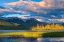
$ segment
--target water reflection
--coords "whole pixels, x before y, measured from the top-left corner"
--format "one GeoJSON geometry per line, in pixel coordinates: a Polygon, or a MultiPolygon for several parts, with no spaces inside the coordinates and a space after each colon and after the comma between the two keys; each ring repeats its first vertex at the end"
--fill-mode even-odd
{"type": "Polygon", "coordinates": [[[37,38],[37,42],[42,42],[42,38],[37,38]]]}
{"type": "Polygon", "coordinates": [[[0,42],[64,42],[64,38],[0,38],[0,42]]]}

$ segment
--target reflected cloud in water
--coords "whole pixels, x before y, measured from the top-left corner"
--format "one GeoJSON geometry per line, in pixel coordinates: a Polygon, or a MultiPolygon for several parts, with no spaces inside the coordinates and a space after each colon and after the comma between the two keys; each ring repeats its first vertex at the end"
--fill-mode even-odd
{"type": "Polygon", "coordinates": [[[64,42],[64,37],[60,38],[0,38],[0,42],[64,42]]]}

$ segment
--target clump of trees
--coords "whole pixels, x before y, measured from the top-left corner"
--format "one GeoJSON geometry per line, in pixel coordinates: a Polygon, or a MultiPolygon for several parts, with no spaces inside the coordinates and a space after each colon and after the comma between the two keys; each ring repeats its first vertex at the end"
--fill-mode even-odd
{"type": "Polygon", "coordinates": [[[64,26],[58,24],[54,25],[54,23],[50,25],[48,24],[45,26],[41,25],[43,26],[39,25],[35,26],[37,27],[31,27],[31,30],[64,30],[64,26]]]}

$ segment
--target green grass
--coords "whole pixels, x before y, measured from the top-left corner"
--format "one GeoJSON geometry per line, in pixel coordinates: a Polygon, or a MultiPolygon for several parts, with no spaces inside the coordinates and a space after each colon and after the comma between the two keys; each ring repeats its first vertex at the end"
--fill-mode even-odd
{"type": "Polygon", "coordinates": [[[1,32],[0,37],[22,37],[29,38],[33,38],[46,37],[64,37],[64,32],[12,32],[8,33],[2,33],[1,32]]]}
{"type": "Polygon", "coordinates": [[[41,37],[64,37],[64,32],[48,32],[50,33],[46,33],[42,34],[43,36],[41,37]]]}

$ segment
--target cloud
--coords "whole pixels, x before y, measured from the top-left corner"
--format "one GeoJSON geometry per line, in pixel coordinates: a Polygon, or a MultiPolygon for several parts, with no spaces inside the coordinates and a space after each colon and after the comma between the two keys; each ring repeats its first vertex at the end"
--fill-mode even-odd
{"type": "Polygon", "coordinates": [[[64,8],[63,5],[64,7],[64,0],[44,0],[40,2],[27,1],[20,0],[17,2],[8,3],[7,5],[12,6],[17,6],[15,7],[26,5],[30,7],[31,6],[35,7],[36,9],[38,7],[41,8],[51,8],[49,7],[54,8],[52,7],[56,8],[64,8]],[[58,7],[58,6],[59,6],[60,7],[58,7]],[[36,7],[36,6],[37,6],[37,7],[36,7]]]}
{"type": "Polygon", "coordinates": [[[5,13],[12,14],[26,14],[27,12],[20,10],[16,10],[12,8],[6,8],[4,9],[0,9],[0,14],[4,14],[2,13],[7,14],[5,13]]]}
{"type": "Polygon", "coordinates": [[[0,9],[0,13],[5,12],[13,12],[12,9],[0,9]]]}
{"type": "MultiPolygon", "coordinates": [[[[40,2],[27,1],[20,0],[16,2],[6,3],[7,6],[13,7],[21,9],[21,10],[26,12],[31,13],[43,14],[47,14],[51,12],[56,12],[58,8],[60,10],[60,9],[64,9],[64,0],[44,0],[40,2]],[[21,8],[22,7],[24,8],[21,8]],[[49,10],[49,11],[48,12],[48,10],[49,10]]],[[[62,12],[60,12],[60,13],[61,13],[62,12]]]]}
{"type": "Polygon", "coordinates": [[[49,19],[49,21],[56,22],[64,22],[64,19],[49,19]]]}
{"type": "MultiPolygon", "coordinates": [[[[32,14],[33,15],[33,17],[30,16],[29,18],[33,18],[34,17],[34,18],[36,18],[37,20],[40,20],[40,21],[47,21],[48,19],[59,19],[59,18],[63,18],[64,19],[64,0],[44,0],[40,2],[26,1],[25,0],[20,0],[16,2],[5,3],[6,7],[9,7],[5,9],[0,9],[0,13],[5,13],[5,12],[8,12],[10,14],[12,13],[12,14],[32,14]],[[44,18],[39,18],[39,17],[44,17],[44,18]],[[36,18],[36,16],[39,16],[36,18]],[[36,14],[36,15],[35,15],[36,14]],[[37,14],[38,14],[38,15],[37,14]],[[35,17],[34,17],[35,16],[35,17]]],[[[19,18],[26,18],[24,16],[19,18]]]]}

